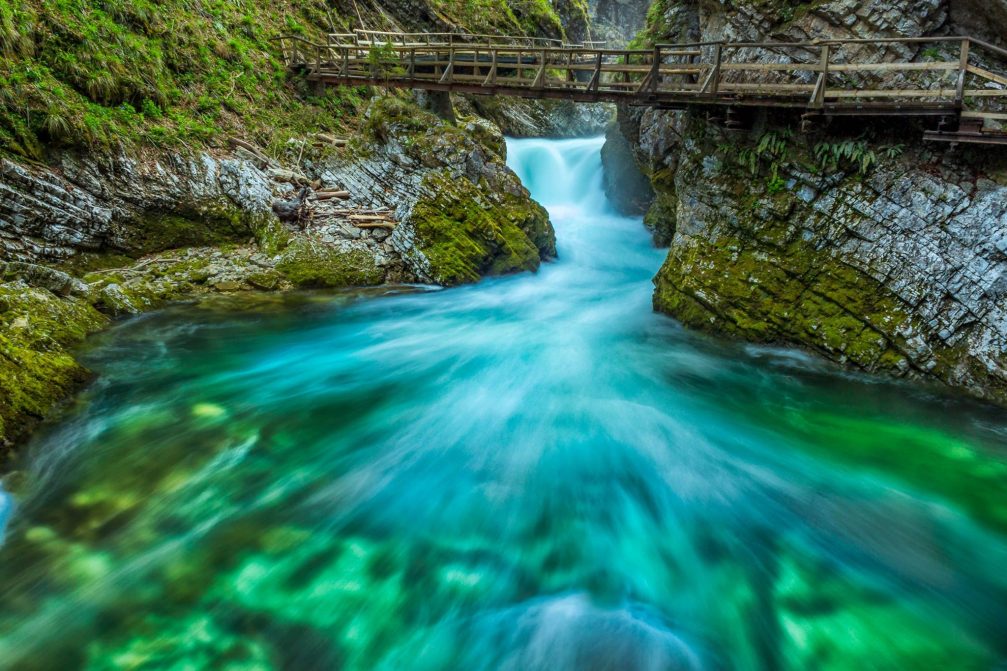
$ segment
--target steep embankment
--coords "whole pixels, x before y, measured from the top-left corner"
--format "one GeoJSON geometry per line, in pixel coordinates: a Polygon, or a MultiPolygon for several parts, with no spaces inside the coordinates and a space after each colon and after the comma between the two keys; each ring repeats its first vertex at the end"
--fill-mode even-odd
{"type": "MultiPolygon", "coordinates": [[[[656,278],[655,307],[693,326],[761,342],[794,342],[861,369],[940,380],[988,399],[1007,403],[1007,164],[1002,151],[923,145],[921,129],[911,124],[833,124],[810,136],[797,133],[797,118],[761,116],[746,134],[729,133],[693,113],[621,111],[620,128],[657,193],[646,219],[659,237],[671,241],[668,259],[656,278]]],[[[934,0],[894,2],[734,3],[728,8],[720,4],[666,1],[654,5],[641,40],[754,40],[769,37],[792,41],[829,36],[869,38],[968,33],[989,37],[1003,31],[988,23],[1007,5],[934,0]]],[[[955,59],[957,54],[930,53],[923,47],[864,45],[877,60],[955,59]]],[[[621,153],[611,150],[613,164],[621,153]]]]}
{"type": "Polygon", "coordinates": [[[556,252],[548,218],[506,166],[500,131],[470,115],[447,121],[425,111],[405,94],[374,98],[382,92],[364,88],[317,91],[285,72],[274,37],[292,32],[318,42],[331,30],[343,32],[363,24],[370,28],[515,33],[582,39],[587,30],[586,6],[576,0],[561,3],[433,0],[382,3],[381,9],[349,3],[251,1],[246,3],[102,1],[0,1],[0,445],[7,449],[89,375],[68,353],[81,339],[119,314],[139,311],[201,292],[339,286],[408,281],[459,283],[489,274],[531,269],[556,252]]]}

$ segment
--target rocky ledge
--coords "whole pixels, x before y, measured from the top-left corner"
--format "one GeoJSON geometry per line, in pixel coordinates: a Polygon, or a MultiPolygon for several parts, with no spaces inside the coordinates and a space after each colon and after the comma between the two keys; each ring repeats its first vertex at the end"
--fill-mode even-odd
{"type": "Polygon", "coordinates": [[[410,282],[452,284],[474,281],[485,275],[530,270],[555,254],[554,234],[547,215],[506,166],[504,140],[497,127],[476,118],[449,123],[399,98],[380,98],[370,106],[362,133],[344,146],[318,149],[310,143],[293,142],[280,157],[270,157],[241,141],[229,155],[88,155],[71,151],[54,157],[48,166],[28,166],[0,161],[0,399],[0,444],[6,452],[58,402],[90,378],[69,352],[86,336],[121,315],[140,312],[201,293],[355,286],[410,282]]]}

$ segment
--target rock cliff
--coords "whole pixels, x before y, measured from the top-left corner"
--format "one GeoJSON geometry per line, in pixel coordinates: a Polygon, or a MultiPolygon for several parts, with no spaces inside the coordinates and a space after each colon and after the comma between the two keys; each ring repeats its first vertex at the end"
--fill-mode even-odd
{"type": "MultiPolygon", "coordinates": [[[[654,306],[692,326],[758,341],[798,344],[858,368],[942,381],[987,399],[1007,403],[1007,160],[998,151],[923,145],[920,129],[908,124],[862,126],[835,123],[813,135],[800,135],[796,118],[762,115],[745,134],[728,133],[692,113],[621,110],[619,127],[656,192],[646,218],[658,237],[670,241],[669,257],[655,279],[654,306]]],[[[982,16],[992,17],[999,8],[954,0],[910,0],[888,3],[843,0],[828,2],[657,2],[642,37],[651,40],[729,39],[920,36],[981,29],[982,16]]],[[[922,59],[922,47],[897,56],[922,59]]]]}

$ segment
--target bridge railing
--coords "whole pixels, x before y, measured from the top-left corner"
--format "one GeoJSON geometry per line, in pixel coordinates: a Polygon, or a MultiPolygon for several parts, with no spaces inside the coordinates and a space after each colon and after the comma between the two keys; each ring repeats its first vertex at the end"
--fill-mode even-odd
{"type": "Polygon", "coordinates": [[[634,99],[644,102],[745,104],[869,112],[876,108],[889,114],[895,108],[963,111],[962,117],[1006,121],[1007,73],[1007,50],[967,37],[825,40],[809,42],[770,42],[659,44],[648,50],[624,50],[558,44],[552,39],[436,33],[384,33],[376,31],[356,31],[352,34],[334,35],[322,46],[295,36],[279,38],[287,64],[305,68],[310,77],[345,83],[379,83],[396,86],[570,97],[577,98],[634,99]]]}
{"type": "MultiPolygon", "coordinates": [[[[806,97],[809,108],[823,108],[828,104],[899,100],[905,102],[988,107],[983,101],[999,101],[1006,96],[1007,78],[991,70],[997,64],[1002,70],[1007,60],[1007,50],[969,37],[939,37],[935,38],[897,38],[874,40],[830,40],[788,43],[772,42],[731,43],[711,42],[682,45],[656,45],[655,60],[663,63],[663,49],[697,48],[703,51],[704,57],[699,64],[702,83],[697,89],[700,96],[735,95],[756,98],[768,96],[781,100],[791,97],[806,97]]],[[[652,82],[651,93],[667,90],[663,77],[652,82]]]]}

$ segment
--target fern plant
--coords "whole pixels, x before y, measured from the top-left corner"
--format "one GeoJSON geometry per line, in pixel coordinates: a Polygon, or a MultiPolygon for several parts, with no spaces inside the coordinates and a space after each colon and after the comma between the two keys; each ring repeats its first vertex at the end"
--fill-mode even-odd
{"type": "Polygon", "coordinates": [[[754,147],[747,147],[740,150],[736,156],[736,162],[753,176],[759,175],[762,171],[764,166],[768,166],[768,175],[766,181],[767,190],[771,193],[777,193],[784,188],[785,182],[780,175],[780,169],[789,163],[789,148],[790,142],[793,138],[793,132],[789,128],[777,131],[769,131],[763,134],[754,147]]]}
{"type": "Polygon", "coordinates": [[[823,172],[851,169],[863,176],[868,174],[879,164],[879,158],[892,159],[896,158],[902,154],[904,146],[900,144],[883,146],[876,151],[863,139],[848,139],[837,142],[821,142],[814,147],[813,152],[819,169],[823,172]]]}

